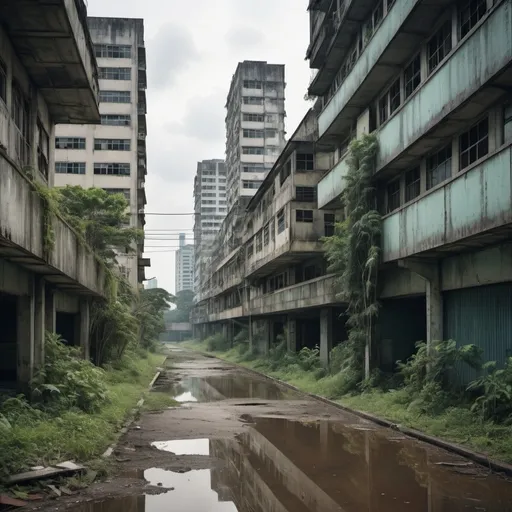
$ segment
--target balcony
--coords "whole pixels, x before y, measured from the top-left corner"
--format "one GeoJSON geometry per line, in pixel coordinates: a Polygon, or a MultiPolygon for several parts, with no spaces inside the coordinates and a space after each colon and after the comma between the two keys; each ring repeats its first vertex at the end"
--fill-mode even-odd
{"type": "Polygon", "coordinates": [[[320,181],[317,186],[318,204],[318,208],[323,209],[327,209],[331,208],[336,209],[341,207],[340,197],[345,187],[345,178],[348,172],[347,154],[338,161],[338,162],[320,181]]]}
{"type": "Polygon", "coordinates": [[[329,275],[287,287],[269,294],[263,295],[250,300],[250,315],[260,315],[283,312],[339,303],[340,301],[336,298],[335,287],[335,279],[334,275],[329,275]]]}
{"type": "Polygon", "coordinates": [[[80,242],[77,235],[66,222],[59,217],[54,216],[52,222],[54,244],[49,247],[45,242],[43,222],[45,206],[28,180],[22,173],[9,164],[7,160],[1,159],[2,167],[0,174],[0,258],[10,261],[42,276],[60,290],[96,296],[105,296],[105,277],[104,270],[91,250],[80,242]]]}
{"type": "MultiPolygon", "coordinates": [[[[395,3],[387,15],[383,19],[346,78],[332,97],[319,117],[319,135],[325,142],[337,140],[338,136],[347,130],[356,118],[397,73],[397,71],[417,50],[421,41],[430,33],[431,28],[449,0],[441,0],[435,4],[421,2],[421,0],[404,0],[395,3]]],[[[316,95],[325,94],[342,62],[331,73],[327,86],[320,92],[314,83],[324,81],[325,70],[320,70],[311,87],[316,95]]]]}
{"type": "Polygon", "coordinates": [[[145,70],[139,70],[138,73],[138,89],[141,90],[146,90],[147,88],[147,75],[145,70]]]}
{"type": "Polygon", "coordinates": [[[146,70],[146,51],[145,47],[139,45],[138,50],[138,69],[141,70],[146,70]]]}
{"type": "Polygon", "coordinates": [[[418,155],[438,145],[438,141],[455,134],[460,128],[460,120],[475,118],[484,111],[512,86],[512,71],[510,64],[512,57],[512,39],[503,35],[512,33],[512,21],[510,15],[512,4],[510,0],[501,3],[473,33],[459,44],[445,62],[418,89],[396,114],[380,129],[377,169],[381,169],[398,157],[406,161],[401,163],[400,167],[404,167],[418,155]],[[499,75],[508,64],[509,67],[506,72],[499,75]]]}
{"type": "Polygon", "coordinates": [[[96,63],[87,25],[87,14],[84,0],[64,1],[47,3],[41,0],[25,0],[21,7],[19,0],[3,0],[0,4],[0,18],[16,53],[32,82],[40,91],[47,105],[52,120],[57,123],[99,123],[100,117],[98,107],[98,77],[96,63]]]}
{"type": "Polygon", "coordinates": [[[428,193],[418,200],[385,217],[383,221],[383,242],[382,253],[383,263],[425,253],[433,255],[442,248],[443,255],[450,251],[459,252],[467,248],[474,248],[496,243],[512,235],[512,188],[511,184],[512,150],[510,145],[492,155],[482,162],[459,174],[443,186],[428,193]]]}
{"type": "Polygon", "coordinates": [[[315,39],[307,53],[306,58],[310,60],[310,67],[316,69],[320,67],[331,42],[334,31],[334,23],[332,19],[325,19],[315,38],[315,39]]]}
{"type": "MultiPolygon", "coordinates": [[[[324,26],[327,26],[326,33],[328,44],[324,51],[319,57],[323,57],[319,64],[323,64],[309,88],[309,94],[315,96],[321,96],[326,93],[345,58],[350,50],[355,36],[361,28],[361,23],[367,18],[375,4],[375,0],[343,0],[339,9],[333,11],[327,7],[325,11],[327,14],[324,21],[324,26]]],[[[312,51],[312,56],[316,63],[317,56],[312,51]]],[[[310,66],[314,68],[319,67],[311,61],[310,66]]],[[[325,3],[320,0],[314,3],[321,5],[325,3]]]]}

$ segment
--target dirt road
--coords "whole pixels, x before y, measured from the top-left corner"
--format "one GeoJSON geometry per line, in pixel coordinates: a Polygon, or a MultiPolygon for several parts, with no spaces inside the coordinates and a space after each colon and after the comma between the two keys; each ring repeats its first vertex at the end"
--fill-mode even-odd
{"type": "Polygon", "coordinates": [[[512,484],[501,477],[463,459],[294,392],[215,359],[173,348],[165,375],[157,382],[157,386],[182,402],[182,406],[156,414],[146,414],[126,434],[114,455],[119,463],[119,473],[111,481],[95,485],[79,496],[70,497],[53,504],[46,504],[39,510],[71,510],[77,512],[157,512],[169,511],[190,512],[330,512],[475,511],[502,512],[512,510],[512,484]]]}

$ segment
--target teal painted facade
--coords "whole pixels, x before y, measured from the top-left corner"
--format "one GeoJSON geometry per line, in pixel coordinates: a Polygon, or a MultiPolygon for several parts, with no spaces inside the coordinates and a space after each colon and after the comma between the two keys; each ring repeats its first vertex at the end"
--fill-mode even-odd
{"type": "MultiPolygon", "coordinates": [[[[477,287],[451,291],[444,293],[444,338],[456,340],[459,345],[474,344],[483,349],[483,361],[496,361],[501,366],[512,353],[512,283],[502,283],[497,285],[477,287]]],[[[458,374],[458,379],[465,384],[476,377],[476,372],[467,367],[460,367],[458,374]]]]}
{"type": "Polygon", "coordinates": [[[399,2],[395,2],[394,6],[383,20],[381,25],[376,33],[369,42],[352,70],[340,87],[333,96],[319,117],[319,137],[323,135],[339,114],[346,106],[348,102],[360,87],[370,71],[376,64],[388,46],[400,30],[400,28],[412,11],[421,0],[402,0],[399,2]]]}
{"type": "Polygon", "coordinates": [[[417,90],[392,119],[387,122],[379,132],[379,151],[377,161],[377,170],[381,169],[402,152],[477,91],[509,62],[512,51],[512,1],[505,1],[496,9],[482,25],[456,48],[452,56],[417,90]]]}
{"type": "Polygon", "coordinates": [[[326,175],[318,184],[317,186],[318,208],[326,208],[330,207],[330,204],[336,202],[345,188],[345,178],[348,172],[347,156],[346,156],[338,162],[326,175]]]}
{"type": "Polygon", "coordinates": [[[512,190],[511,175],[512,152],[510,145],[464,173],[439,188],[383,219],[382,258],[384,262],[389,262],[460,240],[512,222],[512,190]]]}

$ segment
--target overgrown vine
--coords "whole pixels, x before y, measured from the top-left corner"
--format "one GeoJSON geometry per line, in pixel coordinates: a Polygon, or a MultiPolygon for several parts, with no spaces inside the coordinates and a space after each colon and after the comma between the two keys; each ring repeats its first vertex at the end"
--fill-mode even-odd
{"type": "Polygon", "coordinates": [[[377,282],[380,253],[381,217],[376,208],[376,191],[372,183],[378,146],[376,135],[370,134],[351,142],[347,158],[348,168],[343,195],[346,216],[344,221],[336,224],[334,235],[325,239],[326,254],[329,264],[329,269],[337,275],[338,298],[347,304],[347,313],[348,341],[342,346],[344,364],[342,370],[346,371],[349,382],[347,387],[353,387],[369,375],[369,365],[374,327],[379,308],[377,298],[377,282]]]}

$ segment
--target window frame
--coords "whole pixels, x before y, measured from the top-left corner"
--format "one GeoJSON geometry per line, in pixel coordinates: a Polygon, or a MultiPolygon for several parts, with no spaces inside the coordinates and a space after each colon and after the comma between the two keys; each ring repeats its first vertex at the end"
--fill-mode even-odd
{"type": "Polygon", "coordinates": [[[444,21],[439,26],[435,33],[429,39],[426,44],[427,76],[430,76],[446,59],[453,49],[453,30],[451,17],[444,21]],[[432,45],[435,39],[435,49],[434,51],[432,45]],[[442,33],[447,29],[447,33],[442,33]],[[435,60],[434,64],[431,63],[435,60]]]}
{"type": "Polygon", "coordinates": [[[295,219],[296,222],[307,223],[311,223],[311,225],[314,221],[314,210],[312,209],[296,209],[295,212],[296,212],[295,219]]]}
{"type": "Polygon", "coordinates": [[[125,58],[132,59],[132,45],[105,44],[98,43],[94,45],[94,53],[96,58],[125,58]],[[128,52],[125,51],[128,50],[128,52]]]}
{"type": "Polygon", "coordinates": [[[95,162],[94,164],[93,171],[94,175],[104,175],[113,176],[126,177],[131,175],[131,167],[129,163],[113,163],[115,162],[101,163],[95,162]]]}
{"type": "Polygon", "coordinates": [[[406,171],[404,176],[405,180],[405,203],[412,201],[421,195],[421,171],[419,165],[406,171]]]}
{"type": "Polygon", "coordinates": [[[309,172],[315,170],[315,157],[314,153],[297,152],[295,155],[295,168],[297,172],[309,172]]]}
{"type": "Polygon", "coordinates": [[[296,186],[295,195],[295,200],[298,202],[311,202],[315,203],[317,199],[317,190],[316,186],[296,186]]]}
{"type": "Polygon", "coordinates": [[[100,121],[101,125],[106,126],[131,126],[131,115],[127,114],[101,114],[100,121]],[[102,122],[110,119],[112,121],[118,121],[116,122],[102,122]],[[124,120],[126,122],[121,122],[124,120]]]}
{"type": "Polygon", "coordinates": [[[86,150],[86,137],[79,137],[61,136],[59,137],[55,137],[55,149],[64,150],[86,150]],[[60,141],[67,140],[68,142],[64,147],[60,145],[60,141]]]}
{"type": "Polygon", "coordinates": [[[103,90],[100,90],[99,95],[99,99],[100,103],[109,103],[128,104],[132,103],[131,91],[104,90],[103,90]]]}
{"type": "Polygon", "coordinates": [[[467,130],[459,135],[458,139],[459,143],[459,172],[469,167],[484,157],[488,155],[490,150],[489,145],[489,134],[490,128],[489,115],[487,112],[486,115],[476,122],[467,130]],[[471,131],[475,129],[478,131],[485,125],[486,127],[486,135],[475,142],[471,144],[471,131]],[[479,146],[485,142],[485,153],[480,154],[479,146]],[[468,141],[468,146],[463,150],[463,138],[467,137],[468,141]],[[471,159],[471,150],[476,147],[476,158],[471,159]],[[469,155],[467,163],[464,166],[463,162],[465,153],[469,155]]]}
{"type": "Polygon", "coordinates": [[[104,80],[127,81],[131,81],[132,77],[132,69],[129,67],[98,67],[98,78],[104,80]]]}
{"type": "Polygon", "coordinates": [[[487,0],[464,0],[464,2],[460,2],[458,6],[457,19],[457,27],[459,40],[464,39],[479,23],[489,10],[487,0]],[[462,17],[469,9],[470,14],[464,23],[462,17]],[[477,11],[484,5],[484,9],[481,13],[477,11]],[[475,6],[478,9],[471,13],[471,11],[475,6]],[[477,19],[471,19],[476,13],[477,19]],[[463,22],[467,27],[463,31],[463,22]]]}
{"type": "Polygon", "coordinates": [[[444,182],[452,176],[453,154],[452,144],[450,140],[450,143],[429,155],[427,155],[425,159],[426,163],[426,190],[429,190],[444,182]],[[441,161],[439,156],[446,152],[450,156],[441,156],[445,159],[441,161]],[[445,176],[441,179],[439,176],[445,176]],[[445,173],[449,170],[449,174],[445,173]]]}
{"type": "Polygon", "coordinates": [[[410,97],[414,92],[421,84],[422,80],[421,65],[421,51],[415,55],[404,69],[403,76],[404,74],[404,101],[410,97]],[[412,83],[412,87],[408,92],[408,85],[412,83]],[[408,76],[408,72],[410,69],[412,72],[409,78],[408,76]],[[414,70],[416,64],[418,69],[414,70]]]}
{"type": "Polygon", "coordinates": [[[106,150],[111,151],[131,151],[131,139],[106,139],[94,138],[94,151],[102,151],[106,150]]]}
{"type": "Polygon", "coordinates": [[[59,161],[55,161],[55,173],[58,174],[82,175],[86,174],[86,162],[77,162],[59,161]],[[58,170],[59,167],[62,168],[65,166],[66,167],[66,171],[58,170]],[[74,172],[75,165],[77,172],[74,172]],[[71,166],[71,171],[70,173],[69,166],[71,166]],[[83,172],[80,171],[83,170],[83,172]]]}
{"type": "Polygon", "coordinates": [[[401,183],[400,177],[397,178],[387,183],[386,188],[386,212],[387,214],[391,213],[395,211],[401,207],[401,186],[400,181],[401,183]],[[398,187],[390,195],[390,188],[395,186],[398,185],[398,187]],[[391,201],[390,198],[398,198],[397,204],[391,201]]]}

